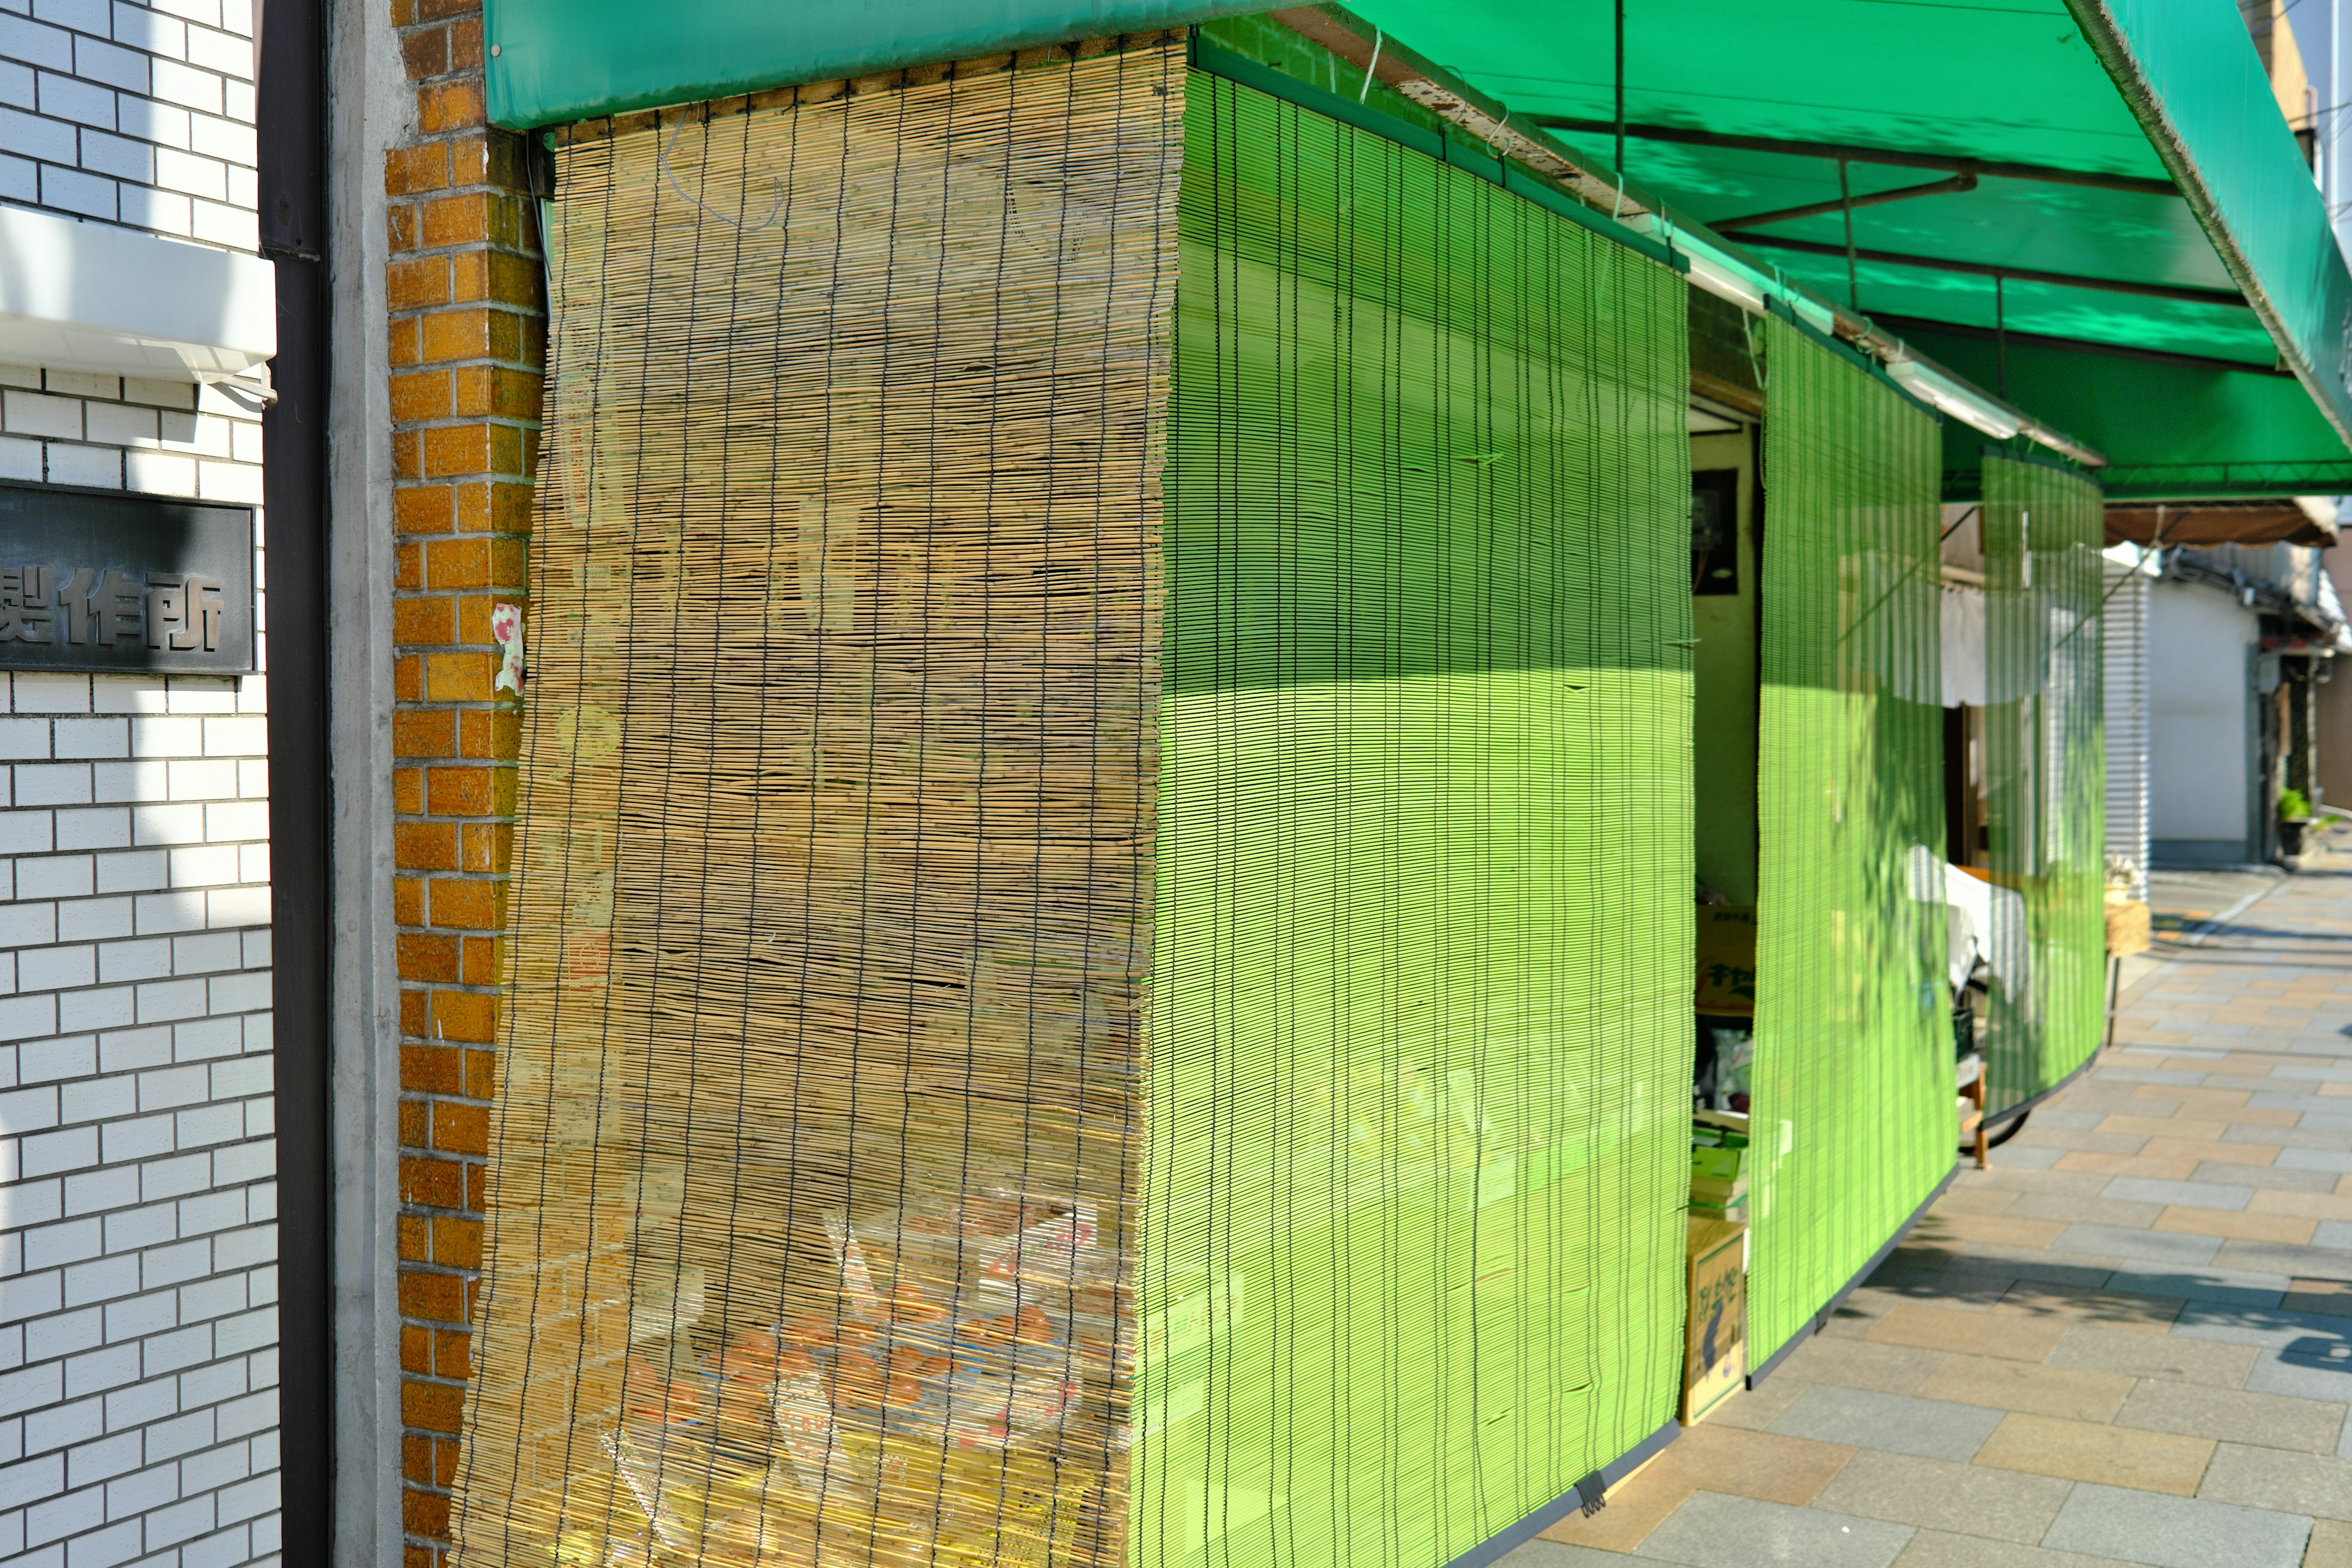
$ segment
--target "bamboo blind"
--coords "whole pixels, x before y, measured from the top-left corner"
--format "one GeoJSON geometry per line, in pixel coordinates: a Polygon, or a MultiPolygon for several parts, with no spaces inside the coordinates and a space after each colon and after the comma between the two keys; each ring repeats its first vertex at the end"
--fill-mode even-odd
{"type": "Polygon", "coordinates": [[[2104,910],[2106,784],[2104,737],[2104,511],[2100,489],[2086,475],[1988,452],[1984,460],[1983,549],[1988,575],[1988,659],[1995,701],[1987,710],[1988,813],[1993,877],[2021,896],[2000,910],[2022,909],[2027,931],[2002,947],[2026,960],[2022,974],[1995,976],[1987,1027],[1988,1110],[2000,1111],[2052,1087],[2089,1058],[2104,1037],[2106,971],[2104,910]]]}
{"type": "Polygon", "coordinates": [[[1685,286],[1667,269],[1425,154],[1234,82],[1196,74],[1188,93],[1160,726],[1158,888],[1131,1557],[1159,1568],[1374,1563],[1437,1568],[1528,1515],[1670,1420],[1679,1383],[1693,976],[1685,286]]]}
{"type": "Polygon", "coordinates": [[[1938,572],[1939,430],[1936,420],[1885,383],[1776,316],[1763,322],[1767,518],[1763,544],[1757,1007],[1754,1068],[1749,1299],[1752,1362],[1776,1352],[1895,1234],[1955,1162],[1955,1069],[1945,965],[1938,572]]]}
{"type": "Polygon", "coordinates": [[[1168,46],[670,123],[570,146],[551,224],[553,395],[534,542],[528,699],[487,1273],[454,1528],[464,1564],[1065,1564],[1121,1558],[1144,985],[1152,947],[1159,466],[1171,328],[1182,53],[1168,46]]]}

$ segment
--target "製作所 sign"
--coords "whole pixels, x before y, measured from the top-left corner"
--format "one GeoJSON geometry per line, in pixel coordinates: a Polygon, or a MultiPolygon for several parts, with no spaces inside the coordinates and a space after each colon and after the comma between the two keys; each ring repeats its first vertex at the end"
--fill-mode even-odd
{"type": "Polygon", "coordinates": [[[0,669],[236,674],[254,668],[253,510],[249,507],[39,485],[0,484],[0,669]]]}

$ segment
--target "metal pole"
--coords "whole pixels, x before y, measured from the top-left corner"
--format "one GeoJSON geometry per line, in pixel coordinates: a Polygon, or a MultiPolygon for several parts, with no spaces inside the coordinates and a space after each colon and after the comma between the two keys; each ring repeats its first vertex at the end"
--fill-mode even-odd
{"type": "Polygon", "coordinates": [[[2005,320],[2005,278],[1997,272],[1994,277],[1996,296],[1997,378],[1997,395],[2006,401],[2008,394],[2006,375],[2007,359],[2007,347],[2005,320]]]}
{"type": "Polygon", "coordinates": [[[1614,144],[1613,167],[1618,173],[1622,189],[1625,167],[1626,112],[1625,79],[1625,0],[1614,0],[1614,144]]]}
{"type": "Polygon", "coordinates": [[[1841,157],[1837,160],[1849,280],[1849,305],[1859,314],[1857,269],[1852,202],[1849,183],[1849,164],[1847,159],[1841,157]]]}

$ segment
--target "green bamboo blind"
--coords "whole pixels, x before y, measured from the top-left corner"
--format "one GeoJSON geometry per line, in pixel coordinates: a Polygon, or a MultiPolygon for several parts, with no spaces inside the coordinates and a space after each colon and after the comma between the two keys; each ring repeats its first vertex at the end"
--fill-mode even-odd
{"type": "Polygon", "coordinates": [[[1776,316],[1760,324],[1766,371],[1758,931],[1749,1294],[1751,1363],[1786,1344],[1902,1225],[1952,1166],[1957,1142],[1954,1064],[1945,984],[1937,531],[1940,440],[1937,422],[1885,383],[1776,316]]]}
{"type": "Polygon", "coordinates": [[[1131,1552],[1138,1564],[1444,1563],[1552,1500],[1670,1419],[1679,1379],[1691,978],[1685,288],[1672,272],[1419,153],[1223,79],[1194,74],[1188,97],[1160,709],[1158,882],[1131,1552]]]}
{"type": "Polygon", "coordinates": [[[1987,1029],[1990,1113],[2016,1105],[2059,1082],[2095,1053],[2104,1031],[2105,957],[2103,907],[2105,795],[2102,607],[2103,502],[2097,484],[2077,472],[1989,453],[1985,458],[1982,537],[1988,576],[1988,662],[1994,703],[1987,710],[1987,803],[1993,880],[2021,897],[1996,907],[1996,920],[2023,915],[2023,941],[1995,938],[1995,950],[2022,958],[2023,973],[1994,976],[1987,1029]]]}

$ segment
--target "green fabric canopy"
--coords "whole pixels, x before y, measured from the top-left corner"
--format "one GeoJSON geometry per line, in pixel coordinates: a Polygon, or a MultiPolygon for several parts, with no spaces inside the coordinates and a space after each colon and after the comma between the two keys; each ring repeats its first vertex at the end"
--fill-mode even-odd
{"type": "MultiPolygon", "coordinates": [[[[2227,5],[2003,0],[1959,5],[1890,0],[1687,0],[1670,7],[1627,5],[1624,67],[1627,178],[1733,237],[1789,277],[1906,335],[1920,322],[2036,339],[2041,353],[1966,369],[1981,384],[2101,449],[2142,483],[2181,482],[2194,494],[2352,488],[2345,345],[2352,326],[2352,286],[2318,195],[2235,11],[2227,5]],[[2287,428],[2245,420],[2215,429],[2183,417],[2148,426],[2097,417],[2106,399],[2133,403],[2147,362],[2062,352],[2071,342],[2165,353],[2208,393],[2203,405],[2284,414],[2287,428]],[[1741,222],[1841,198],[1841,177],[1853,197],[1973,178],[1973,186],[1853,207],[1850,272],[1844,213],[1741,222]],[[2281,362],[2302,377],[2304,397],[2278,397],[2281,362]]],[[[1523,0],[1363,0],[1361,14],[1605,166],[1613,155],[1612,8],[1523,0]]]]}
{"type": "MultiPolygon", "coordinates": [[[[2285,486],[2243,475],[2293,473],[2296,488],[2352,489],[2352,392],[2347,383],[2352,287],[2320,198],[2232,7],[2179,0],[1686,0],[1626,8],[1625,84],[1629,179],[1725,232],[1815,291],[1906,331],[1910,322],[2163,353],[2221,377],[2293,371],[2326,422],[2303,421],[2291,445],[2250,426],[2198,436],[2207,481],[2245,494],[2285,486]],[[1933,184],[1944,190],[1853,208],[1850,268],[1844,212],[1773,216],[1841,197],[1933,184]]],[[[1078,37],[1186,23],[1253,8],[1226,0],[858,0],[776,7],[763,0],[691,0],[656,11],[621,0],[485,0],[490,113],[520,128],[1078,37]]],[[[1601,0],[1361,0],[1364,19],[1509,107],[1514,121],[1549,125],[1599,167],[1613,157],[1612,7],[1601,0]]],[[[2111,357],[2071,361],[2053,379],[2012,359],[1989,385],[2062,429],[2085,426],[2105,395],[2128,396],[2138,369],[2111,357]]],[[[2113,460],[2137,472],[2178,462],[2163,434],[2131,428],[2113,460]]],[[[2276,406],[2275,389],[2244,389],[2215,399],[2229,407],[2276,406]]]]}

